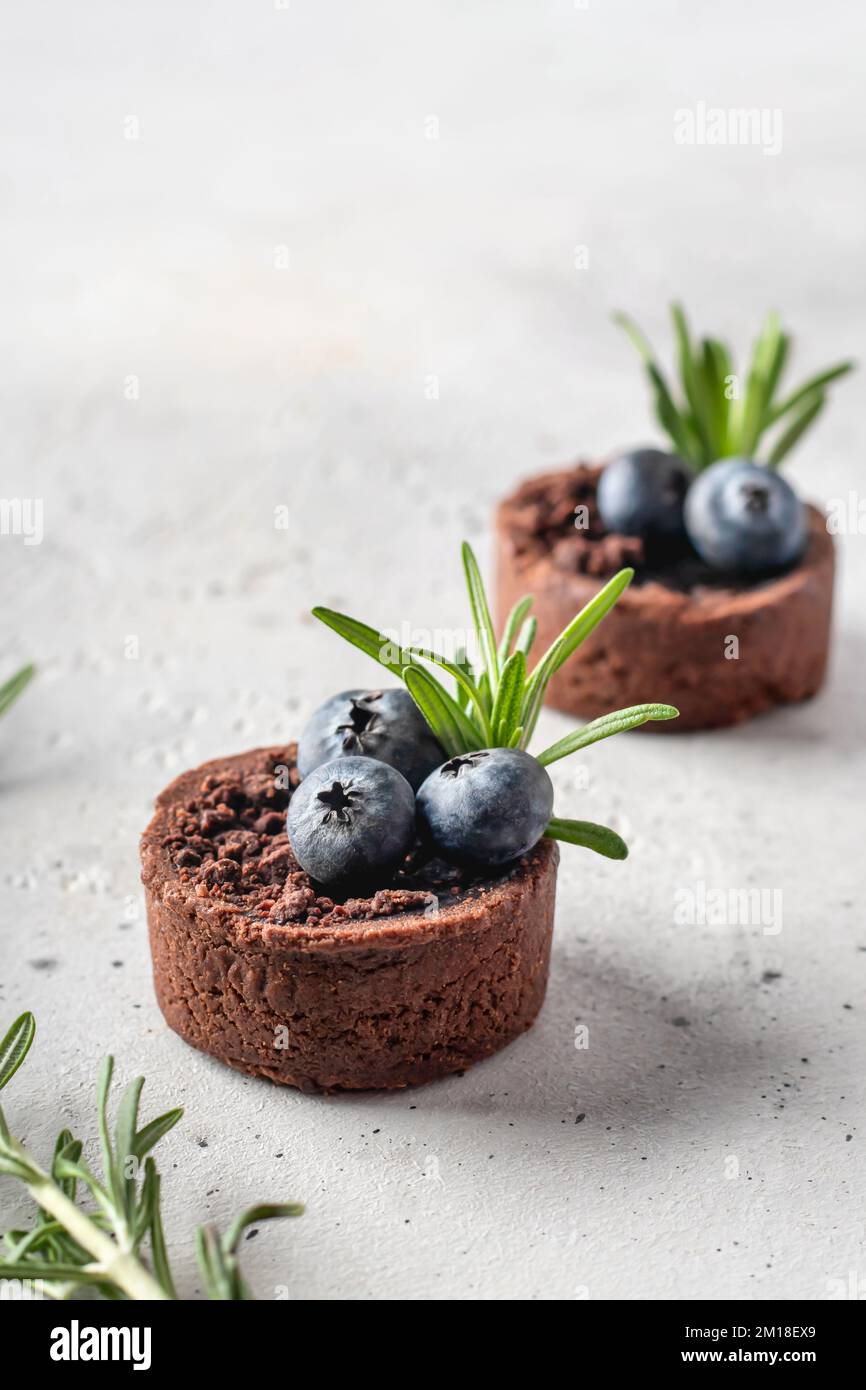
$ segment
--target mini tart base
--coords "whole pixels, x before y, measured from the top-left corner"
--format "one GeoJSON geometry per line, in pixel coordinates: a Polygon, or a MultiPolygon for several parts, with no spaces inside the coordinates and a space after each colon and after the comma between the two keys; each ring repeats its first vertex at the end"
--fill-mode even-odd
{"type": "Polygon", "coordinates": [[[558,847],[545,839],[504,877],[477,884],[430,915],[420,912],[327,924],[279,922],[238,902],[200,895],[175,866],[177,846],[166,849],[177,815],[206,777],[242,779],[246,768],[285,765],[294,751],[281,746],[218,760],[180,776],[163,792],[142,841],[142,860],[156,996],[167,1023],[188,1043],[236,1069],[308,1092],[404,1087],[460,1071],[501,1048],[530,1027],[544,1001],[553,926],[558,847]]]}
{"type": "MultiPolygon", "coordinates": [[[[648,702],[668,702],[681,710],[679,719],[645,725],[650,730],[676,732],[737,724],[783,703],[806,700],[819,690],[825,678],[830,636],[834,574],[834,546],[821,513],[808,505],[809,544],[804,559],[783,576],[737,587],[696,586],[688,591],[666,585],[657,578],[632,583],[603,622],[549,683],[547,704],[587,720],[621,707],[648,702]]],[[[527,547],[518,517],[526,512],[520,489],[502,502],[496,511],[496,609],[500,625],[516,600],[531,592],[538,630],[534,651],[543,652],[581,608],[596,594],[606,579],[562,570],[549,552],[527,547]]],[[[589,545],[611,545],[615,538],[608,536],[589,545]]],[[[551,474],[552,487],[561,482],[561,474],[551,474]]]]}

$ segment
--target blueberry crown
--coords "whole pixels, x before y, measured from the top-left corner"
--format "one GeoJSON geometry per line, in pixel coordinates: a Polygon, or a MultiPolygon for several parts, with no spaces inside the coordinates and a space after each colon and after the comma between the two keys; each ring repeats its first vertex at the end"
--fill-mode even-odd
{"type": "MultiPolygon", "coordinates": [[[[537,630],[537,620],[530,614],[533,598],[527,595],[514,605],[497,643],[482,578],[472,548],[464,541],[462,556],[479,657],[473,664],[462,650],[453,660],[430,648],[401,646],[385,634],[357,620],[324,607],[313,608],[313,615],[401,679],[457,772],[465,756],[495,747],[527,749],[538,720],[549,681],[611,610],[634,576],[632,568],[618,572],[570,622],[530,671],[527,663],[537,630]],[[454,689],[447,688],[434,669],[450,678],[454,689]]],[[[679,711],[665,704],[644,704],[608,713],[565,736],[536,756],[544,767],[603,739],[651,721],[675,718],[679,711]]],[[[614,832],[594,824],[554,818],[545,832],[552,837],[583,845],[614,858],[625,858],[626,846],[614,832]]]]}
{"type": "Polygon", "coordinates": [[[779,425],[772,442],[766,441],[766,466],[777,467],[812,424],[826,402],[826,386],[852,370],[855,364],[846,360],[817,374],[785,396],[779,390],[793,340],[783,331],[777,313],[769,312],[753,348],[751,361],[744,379],[737,374],[730,349],[718,339],[708,338],[693,342],[683,308],[675,303],[670,308],[676,344],[680,399],[676,400],[643,333],[624,313],[615,315],[614,321],[625,330],[643,361],[651,386],[656,417],[679,455],[701,469],[724,457],[741,457],[755,461],[765,435],[779,425]]]}

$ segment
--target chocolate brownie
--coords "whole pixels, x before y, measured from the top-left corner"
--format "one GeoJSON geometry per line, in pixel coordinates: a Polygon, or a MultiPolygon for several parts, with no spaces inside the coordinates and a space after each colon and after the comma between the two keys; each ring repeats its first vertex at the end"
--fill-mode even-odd
{"type": "Polygon", "coordinates": [[[190,1043],[240,1070],[311,1091],[407,1086],[463,1069],[505,1045],[531,1025],[544,998],[552,933],[558,848],[546,839],[498,877],[479,879],[414,847],[390,883],[367,897],[329,897],[298,867],[287,838],[284,812],[298,780],[294,744],[215,760],[179,776],[157,799],[156,812],[142,839],[143,874],[157,1000],[169,1025],[190,1043]]]}
{"type": "Polygon", "coordinates": [[[611,575],[624,566],[635,567],[635,579],[600,626],[549,683],[547,701],[556,708],[589,719],[617,708],[658,700],[678,707],[680,719],[645,725],[646,729],[676,731],[734,724],[784,702],[802,700],[815,694],[824,680],[828,653],[834,571],[834,547],[821,513],[808,506],[809,544],[802,561],[785,575],[747,582],[709,569],[685,542],[653,554],[641,539],[606,533],[597,512],[594,495],[601,468],[581,464],[529,479],[499,505],[496,517],[497,555],[497,608],[500,624],[515,601],[527,593],[536,596],[532,610],[538,621],[537,649],[542,652],[611,575]]]}

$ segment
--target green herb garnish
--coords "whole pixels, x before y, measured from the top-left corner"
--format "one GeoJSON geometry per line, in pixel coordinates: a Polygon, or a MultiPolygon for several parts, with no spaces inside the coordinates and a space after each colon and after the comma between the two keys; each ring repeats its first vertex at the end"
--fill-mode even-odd
{"type": "MultiPolygon", "coordinates": [[[[83,1145],[65,1128],[58,1137],[49,1169],[43,1169],[10,1132],[0,1109],[0,1172],[20,1179],[39,1208],[35,1223],[29,1230],[11,1230],[3,1237],[5,1253],[0,1259],[0,1277],[31,1281],[43,1296],[69,1300],[82,1286],[91,1286],[108,1299],[161,1300],[177,1298],[168,1258],[160,1208],[161,1179],[150,1150],[176,1125],[184,1111],[175,1108],[139,1127],[138,1110],[144,1079],[139,1077],[128,1086],[118,1105],[112,1137],[107,1114],[114,1059],[107,1057],[101,1071],[97,1093],[98,1125],[103,1167],[100,1180],[82,1156],[83,1145]],[[89,1193],[94,1209],[86,1211],[76,1199],[79,1184],[89,1193]]],[[[300,1215],[304,1208],[296,1204],[258,1205],[239,1216],[222,1238],[211,1224],[197,1228],[197,1256],[208,1299],[246,1300],[252,1297],[239,1269],[237,1247],[247,1226],[273,1218],[300,1215]]],[[[0,1044],[0,1090],[6,1085],[25,1058],[35,1036],[35,1017],[26,1011],[13,1024],[0,1044]]]]}
{"type": "MultiPolygon", "coordinates": [[[[528,659],[536,633],[536,620],[529,615],[533,597],[525,596],[511,610],[498,645],[480,572],[471,547],[464,541],[462,556],[478,651],[476,663],[469,662],[462,652],[453,660],[430,648],[404,647],[368,625],[324,607],[313,608],[313,615],[403,681],[448,758],[491,747],[527,748],[535,729],[549,681],[611,610],[632,579],[634,570],[622,569],[581,610],[529,672],[528,659]],[[432,673],[430,665],[444,671],[454,682],[453,693],[432,673]]],[[[679,712],[669,704],[644,704],[608,714],[561,739],[536,756],[544,766],[602,739],[651,721],[673,719],[679,712]]],[[[627,847],[616,833],[602,826],[554,817],[547,826],[546,836],[583,846],[611,858],[626,858],[627,847]]]]}
{"type": "Polygon", "coordinates": [[[36,667],[32,664],[28,664],[19,670],[0,687],[0,717],[4,714],[21,694],[35,674],[36,667]]]}
{"type": "Polygon", "coordinates": [[[758,447],[769,429],[779,425],[774,442],[767,441],[766,465],[776,467],[811,425],[825,404],[827,385],[851,371],[856,364],[847,360],[819,373],[785,396],[778,392],[791,347],[791,339],[782,329],[777,313],[769,313],[754,347],[744,386],[738,378],[729,348],[716,338],[692,341],[683,309],[675,303],[670,308],[677,348],[677,365],[681,398],[676,401],[642,331],[622,312],[613,319],[625,330],[643,361],[651,385],[656,416],[679,456],[701,469],[724,457],[741,457],[758,463],[758,447]]]}

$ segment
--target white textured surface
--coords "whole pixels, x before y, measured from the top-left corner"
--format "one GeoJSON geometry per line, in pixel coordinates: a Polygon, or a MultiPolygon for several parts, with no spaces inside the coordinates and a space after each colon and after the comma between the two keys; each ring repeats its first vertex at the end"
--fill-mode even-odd
{"type": "MultiPolygon", "coordinates": [[[[163,1026],[152,996],[138,882],[137,839],[156,791],[186,764],[294,734],[314,702],[372,669],[305,616],[318,600],[382,623],[462,624],[456,543],[467,534],[487,559],[490,504],[521,475],[563,458],[638,440],[647,432],[644,387],[607,314],[626,306],[661,337],[664,302],[679,293],[702,324],[742,341],[773,302],[801,335],[803,371],[861,348],[864,98],[853,58],[863,39],[861,6],[799,4],[478,3],[474,4],[197,4],[18,7],[5,32],[2,311],[3,495],[44,498],[44,544],[2,536],[4,676],[19,657],[39,661],[40,679],[0,728],[4,1018],[32,1006],[41,1026],[35,1053],[6,1096],[11,1120],[43,1154],[56,1116],[88,1133],[98,1058],[113,1049],[122,1077],[145,1071],[149,1107],[183,1102],[187,1117],[164,1146],[167,1218],[185,1295],[195,1293],[189,1229],[262,1197],[304,1199],[309,1214],[246,1245],[247,1267],[262,1297],[283,1285],[293,1298],[823,1297],[853,1270],[866,1287],[863,1101],[866,928],[863,923],[864,538],[844,537],[832,681],[822,698],[731,732],[680,738],[620,738],[559,769],[559,805],[626,830],[633,857],[617,866],[565,849],[549,1000],[533,1033],[464,1078],[388,1098],[309,1099],[234,1075],[187,1049],[163,1026]],[[782,109],[784,150],[679,148],[672,142],[673,110],[700,102],[782,109]],[[784,928],[677,926],[674,892],[700,879],[712,886],[782,889],[784,928]],[[589,1049],[574,1048],[575,1024],[589,1025],[589,1049]],[[588,246],[589,269],[573,269],[574,246],[588,246]],[[289,506],[289,532],[273,527],[277,506],[289,506]],[[128,376],[140,378],[140,400],[123,399],[128,376]],[[133,114],[141,139],[122,138],[133,114]]],[[[842,388],[791,472],[820,501],[862,486],[861,379],[842,388]]],[[[22,1208],[4,1181],[3,1220],[22,1208]]]]}

